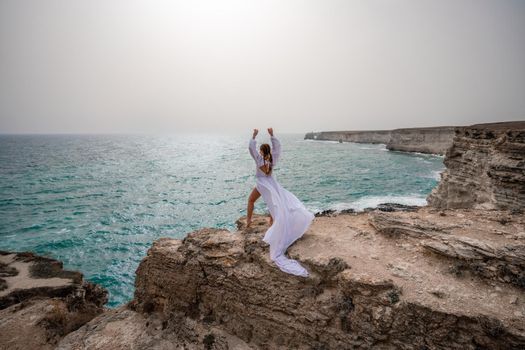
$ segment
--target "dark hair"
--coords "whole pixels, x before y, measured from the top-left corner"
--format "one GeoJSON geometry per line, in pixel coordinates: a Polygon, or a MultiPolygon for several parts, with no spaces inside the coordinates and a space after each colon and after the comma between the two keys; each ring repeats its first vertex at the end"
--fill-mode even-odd
{"type": "Polygon", "coordinates": [[[270,145],[266,143],[265,143],[260,146],[260,150],[262,151],[264,160],[269,162],[269,170],[267,174],[268,175],[271,173],[272,169],[273,158],[272,155],[270,145]]]}

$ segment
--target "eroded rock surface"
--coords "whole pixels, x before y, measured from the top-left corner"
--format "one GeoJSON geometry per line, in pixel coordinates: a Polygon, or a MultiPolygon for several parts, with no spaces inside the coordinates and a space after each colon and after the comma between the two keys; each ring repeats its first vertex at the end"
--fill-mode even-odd
{"type": "Polygon", "coordinates": [[[448,127],[443,127],[413,128],[396,129],[392,131],[390,139],[387,144],[387,149],[395,151],[414,152],[437,154],[444,155],[449,148],[451,147],[455,131],[455,127],[448,127]]]}
{"type": "MultiPolygon", "coordinates": [[[[268,249],[262,238],[268,226],[268,217],[255,216],[252,228],[246,228],[244,218],[237,221],[238,231],[203,229],[191,233],[183,240],[165,238],[156,240],[137,270],[135,298],[128,305],[96,315],[77,311],[88,303],[88,290],[81,299],[34,297],[0,310],[0,343],[13,350],[21,343],[28,348],[88,349],[317,349],[522,349],[525,345],[525,289],[522,285],[525,237],[525,219],[515,212],[471,209],[442,210],[426,207],[417,210],[385,206],[389,211],[375,210],[316,217],[308,232],[289,249],[289,254],[300,261],[311,273],[307,278],[288,275],[279,270],[269,258],[268,249]],[[86,300],[77,305],[71,300],[86,300]]],[[[12,275],[12,262],[1,269],[12,275]]]]}
{"type": "Polygon", "coordinates": [[[480,124],[458,129],[452,146],[447,152],[445,160],[446,169],[438,186],[428,198],[429,205],[441,208],[467,208],[508,209],[521,210],[525,208],[525,122],[510,122],[506,123],[480,124]]]}
{"type": "Polygon", "coordinates": [[[167,350],[180,349],[191,350],[196,349],[239,350],[251,348],[248,344],[236,337],[229,334],[218,328],[188,317],[181,313],[174,313],[168,318],[161,314],[151,313],[145,314],[133,311],[127,305],[117,309],[108,311],[99,316],[75,332],[69,334],[58,345],[57,350],[116,349],[163,349],[167,350]]]}
{"type": "Polygon", "coordinates": [[[435,212],[431,215],[432,209],[422,209],[417,216],[404,213],[399,213],[387,215],[380,213],[374,213],[371,217],[370,224],[380,233],[396,239],[409,238],[417,240],[422,248],[448,259],[453,265],[453,270],[458,275],[467,270],[483,278],[512,284],[525,289],[525,218],[521,215],[516,215],[511,212],[487,210],[451,210],[435,212]]]}
{"type": "Polygon", "coordinates": [[[18,253],[0,252],[0,281],[3,288],[0,288],[0,349],[53,349],[61,338],[70,332],[75,330],[99,314],[103,312],[103,306],[107,300],[107,291],[98,286],[83,280],[82,274],[72,271],[63,270],[61,262],[29,253],[18,253]]]}
{"type": "MultiPolygon", "coordinates": [[[[371,349],[522,349],[525,345],[525,296],[522,287],[495,276],[483,276],[467,268],[458,271],[456,262],[469,260],[435,252],[427,246],[438,238],[478,240],[481,247],[499,248],[523,246],[524,220],[509,213],[504,224],[482,211],[442,211],[423,208],[417,211],[347,213],[330,217],[317,217],[308,232],[289,249],[289,254],[307,267],[311,274],[308,278],[287,275],[273,265],[262,237],[267,227],[267,217],[256,217],[252,228],[246,230],[243,218],[238,221],[239,230],[234,232],[214,229],[204,229],[191,233],[183,240],[166,238],[156,241],[137,270],[135,298],[129,306],[101,316],[66,337],[59,345],[59,349],[80,349],[84,343],[87,349],[115,349],[124,347],[134,349],[203,348],[229,349],[371,349]],[[218,341],[206,345],[203,340],[212,338],[218,341]]],[[[520,252],[514,252],[518,262],[524,257],[520,252]]],[[[475,257],[479,250],[470,247],[475,257]]]]}

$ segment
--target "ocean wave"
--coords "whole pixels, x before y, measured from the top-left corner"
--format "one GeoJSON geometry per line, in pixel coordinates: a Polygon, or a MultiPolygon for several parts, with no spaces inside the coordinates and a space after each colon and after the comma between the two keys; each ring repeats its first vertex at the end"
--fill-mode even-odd
{"type": "Polygon", "coordinates": [[[420,156],[422,156],[428,158],[439,158],[444,159],[445,157],[446,156],[434,153],[427,153],[415,152],[411,152],[416,154],[420,156]]]}
{"type": "Polygon", "coordinates": [[[426,164],[431,164],[433,163],[429,160],[424,158],[416,158],[417,160],[426,164]]]}
{"type": "Polygon", "coordinates": [[[331,140],[323,140],[309,139],[305,139],[303,140],[299,140],[296,142],[314,142],[318,143],[319,142],[326,143],[330,143],[335,144],[340,143],[339,141],[331,140]]]}
{"type": "Polygon", "coordinates": [[[439,171],[435,170],[437,171],[432,171],[430,175],[428,177],[436,180],[439,181],[441,180],[441,175],[442,171],[439,171]]]}
{"type": "Polygon", "coordinates": [[[377,144],[377,146],[376,147],[372,146],[359,146],[358,148],[362,150],[375,150],[384,151],[388,151],[385,144],[377,144]]]}
{"type": "Polygon", "coordinates": [[[421,156],[425,158],[443,158],[446,156],[442,155],[433,153],[428,153],[409,151],[393,150],[389,150],[392,152],[405,154],[415,156],[421,156]]]}
{"type": "Polygon", "coordinates": [[[394,203],[406,205],[423,206],[427,205],[426,198],[418,195],[407,195],[403,196],[389,195],[383,196],[369,196],[363,197],[353,202],[345,203],[345,202],[333,204],[329,209],[337,211],[341,211],[347,209],[353,209],[357,211],[362,211],[366,208],[374,208],[383,203],[394,203]]]}

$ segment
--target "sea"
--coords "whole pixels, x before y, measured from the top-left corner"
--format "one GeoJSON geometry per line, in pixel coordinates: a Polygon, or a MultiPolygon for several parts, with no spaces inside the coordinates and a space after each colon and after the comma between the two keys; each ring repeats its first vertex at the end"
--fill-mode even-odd
{"type": "MultiPolygon", "coordinates": [[[[109,292],[108,307],[117,307],[133,298],[135,270],[154,240],[162,237],[183,238],[189,232],[204,227],[235,229],[235,221],[246,213],[247,198],[255,183],[255,165],[248,152],[249,135],[183,134],[171,135],[0,135],[0,250],[33,252],[63,261],[65,269],[82,271],[86,279],[104,286],[109,292]]],[[[304,134],[279,135],[283,149],[280,163],[275,167],[274,176],[286,188],[292,192],[313,212],[330,209],[341,210],[350,208],[361,210],[383,203],[397,203],[411,205],[426,205],[425,198],[437,184],[444,168],[442,156],[388,151],[384,144],[362,144],[304,140],[304,134]]],[[[255,213],[266,213],[266,207],[263,201],[258,200],[255,213]]],[[[259,142],[269,142],[269,137],[262,136],[259,142]]]]}

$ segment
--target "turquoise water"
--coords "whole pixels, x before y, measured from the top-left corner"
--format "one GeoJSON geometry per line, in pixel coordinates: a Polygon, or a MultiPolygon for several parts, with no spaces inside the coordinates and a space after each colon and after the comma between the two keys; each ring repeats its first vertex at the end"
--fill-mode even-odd
{"type": "MultiPolygon", "coordinates": [[[[132,299],[135,270],[153,241],[160,237],[184,237],[186,233],[204,226],[233,229],[235,220],[245,214],[246,199],[254,184],[254,164],[247,150],[249,136],[186,135],[180,136],[85,136],[81,135],[15,136],[2,135],[0,139],[0,250],[28,250],[62,260],[66,268],[81,270],[89,280],[105,286],[110,292],[109,306],[116,306],[132,299]]],[[[303,135],[285,135],[280,137],[283,145],[282,161],[273,173],[283,186],[295,193],[312,211],[350,208],[361,209],[385,202],[424,205],[426,196],[437,184],[443,166],[442,157],[386,151],[384,145],[378,145],[309,141],[302,140],[303,135]]],[[[261,200],[255,210],[263,213],[265,207],[261,200]]]]}

